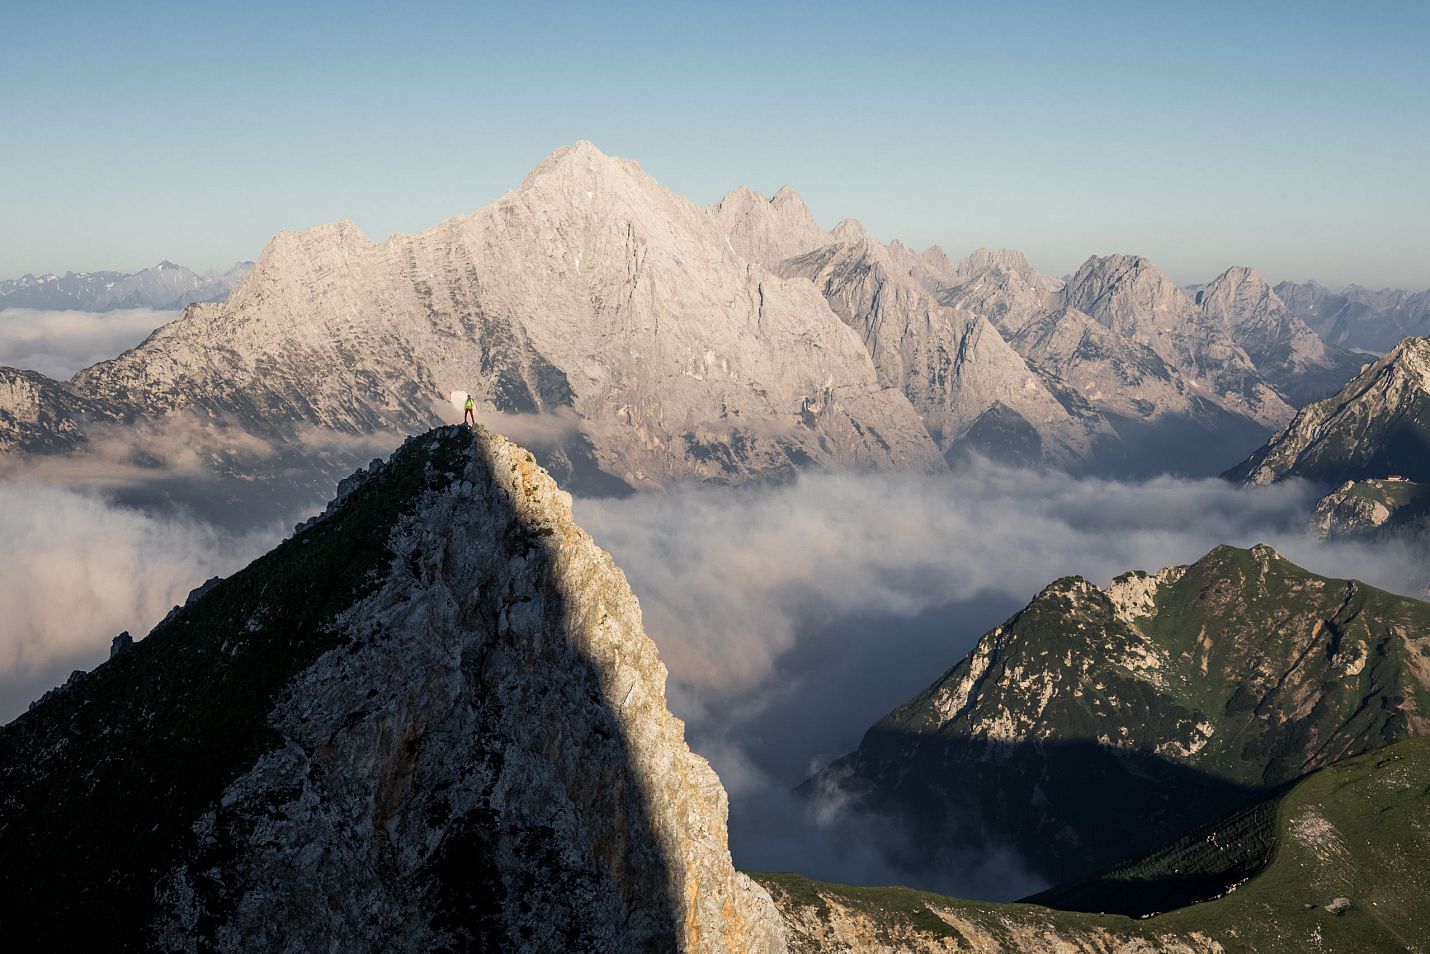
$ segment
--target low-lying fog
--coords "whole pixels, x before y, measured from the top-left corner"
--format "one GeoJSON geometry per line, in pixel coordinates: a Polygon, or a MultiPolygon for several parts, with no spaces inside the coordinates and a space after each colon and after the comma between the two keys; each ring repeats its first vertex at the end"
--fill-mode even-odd
{"type": "Polygon", "coordinates": [[[0,366],[38,371],[57,380],[66,380],[83,368],[114,357],[139,344],[156,328],[178,317],[179,312],[141,308],[98,312],[67,310],[59,311],[22,308],[0,309],[0,366]]]}
{"type": "MultiPolygon", "coordinates": [[[[687,721],[691,746],[712,760],[731,795],[731,845],[737,865],[751,869],[791,869],[829,880],[862,883],[902,882],[963,895],[1010,899],[1036,887],[1012,857],[971,857],[955,871],[910,871],[898,839],[877,819],[857,817],[832,798],[811,806],[788,794],[813,769],[857,746],[864,728],[953,666],[978,638],[1057,577],[1078,573],[1102,585],[1121,572],[1193,561],[1218,543],[1270,543],[1294,561],[1323,574],[1355,577],[1400,593],[1417,593],[1427,574],[1421,561],[1401,545],[1325,544],[1303,527],[1315,494],[1300,483],[1244,489],[1215,480],[1156,479],[1128,484],[974,463],[951,475],[806,476],[793,484],[736,489],[694,486],[617,500],[578,499],[576,517],[616,558],[642,602],[647,627],[670,671],[670,706],[687,721]]],[[[74,668],[91,668],[106,658],[111,637],[123,629],[140,636],[207,576],[232,572],[276,543],[317,503],[244,521],[204,519],[194,511],[158,514],[118,504],[115,482],[72,465],[54,471],[14,470],[0,481],[0,535],[8,560],[0,581],[0,719],[8,720],[74,668]]],[[[122,477],[131,499],[135,474],[122,477]]]]}

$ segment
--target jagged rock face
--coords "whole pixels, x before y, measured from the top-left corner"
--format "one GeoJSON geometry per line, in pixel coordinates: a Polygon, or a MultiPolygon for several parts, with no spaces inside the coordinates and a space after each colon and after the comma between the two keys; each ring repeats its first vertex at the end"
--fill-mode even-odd
{"type": "Polygon", "coordinates": [[[1333,393],[1360,369],[1365,359],[1327,343],[1303,321],[1290,311],[1267,282],[1254,270],[1243,267],[1232,267],[1195,294],[1195,301],[1202,311],[1220,323],[1247,353],[1263,376],[1295,405],[1300,406],[1333,393]]]}
{"type": "Polygon", "coordinates": [[[327,513],[264,558],[195,598],[147,637],[0,730],[0,915],[11,941],[43,938],[54,949],[287,950],[780,951],[784,944],[767,895],[732,869],[726,842],[724,792],[709,765],[685,748],[682,724],[664,708],[665,676],[623,575],[570,517],[570,501],[524,450],[494,435],[450,427],[411,440],[388,463],[360,475],[327,513]]]}
{"type": "Polygon", "coordinates": [[[941,302],[952,307],[963,308],[985,317],[1006,336],[1013,337],[1019,334],[1034,317],[1045,312],[1050,298],[1062,284],[1058,281],[1037,272],[1022,253],[1006,249],[995,250],[979,248],[957,265],[950,287],[940,295],[941,302]]]}
{"type": "Polygon", "coordinates": [[[938,295],[957,281],[956,266],[945,252],[936,244],[921,252],[917,252],[896,239],[887,244],[887,251],[897,270],[912,280],[931,294],[938,295]]]}
{"type": "Polygon", "coordinates": [[[713,207],[712,213],[719,228],[726,233],[731,248],[741,259],[772,268],[785,259],[806,253],[834,241],[830,233],[819,227],[802,198],[787,186],[783,186],[772,199],[743,187],[732,191],[713,207]]]}
{"type": "Polygon", "coordinates": [[[1415,482],[1430,483],[1430,338],[1408,338],[1382,359],[1364,368],[1360,374],[1333,396],[1301,409],[1287,426],[1247,460],[1226,473],[1227,477],[1261,485],[1293,476],[1327,484],[1390,476],[1404,476],[1415,482]]]}
{"type": "Polygon", "coordinates": [[[1111,429],[1078,401],[1066,407],[984,318],[943,306],[913,280],[902,275],[885,246],[865,237],[855,242],[833,244],[781,264],[781,274],[811,280],[836,314],[859,333],[873,358],[883,385],[900,388],[920,414],[928,430],[946,454],[963,445],[994,457],[1026,463],[1049,460],[1067,464],[1091,458],[1098,442],[1114,439],[1111,429]]]}
{"type": "Polygon", "coordinates": [[[1215,402],[1230,411],[1267,426],[1279,426],[1291,417],[1291,408],[1261,377],[1253,361],[1218,322],[1197,308],[1185,292],[1146,259],[1139,256],[1115,255],[1090,258],[1053,298],[1055,308],[1073,308],[1099,321],[1118,335],[1151,349],[1215,402]]]}
{"type": "Polygon", "coordinates": [[[1316,533],[1323,539],[1380,536],[1397,531],[1412,531],[1422,527],[1430,513],[1430,486],[1403,479],[1369,479],[1358,481],[1348,481],[1318,501],[1312,521],[1316,533]]]}
{"type": "Polygon", "coordinates": [[[1014,847],[1034,869],[1054,880],[1078,876],[1152,846],[1245,800],[1249,795],[1331,762],[1430,729],[1430,605],[1351,582],[1318,577],[1291,564],[1266,546],[1246,551],[1222,546],[1192,566],[1125,575],[1105,591],[1078,577],[1056,581],[1012,619],[984,636],[970,654],[935,684],[872,727],[857,750],[805,784],[845,786],[873,810],[905,819],[925,844],[963,845],[982,838],[1014,847]]]}
{"type": "Polygon", "coordinates": [[[940,295],[940,301],[987,317],[1051,389],[1060,386],[1078,395],[1089,407],[1106,417],[1123,443],[1126,461],[1200,472],[1208,459],[1264,439],[1264,412],[1290,413],[1257,375],[1243,351],[1149,262],[1124,256],[1090,260],[1066,287],[1059,280],[1040,275],[1020,252],[979,249],[957,267],[957,282],[940,295]],[[1206,373],[1218,361],[1240,362],[1236,374],[1206,373]],[[1182,346],[1170,345],[1175,330],[1182,346]]]}
{"type": "Polygon", "coordinates": [[[61,384],[37,372],[0,367],[0,454],[11,453],[39,454],[69,452],[85,443],[84,422],[89,419],[105,419],[110,416],[99,406],[78,396],[61,384]]]}
{"type": "Polygon", "coordinates": [[[576,418],[577,442],[590,447],[603,471],[633,485],[690,477],[724,480],[787,475],[806,461],[832,468],[934,467],[939,455],[901,393],[880,387],[864,346],[804,282],[785,282],[736,254],[713,214],[663,189],[633,162],[611,158],[586,143],[556,151],[520,187],[474,215],[455,218],[421,234],[372,244],[348,222],[278,236],[224,306],[195,306],[139,348],[78,376],[82,389],[159,414],[188,406],[238,418],[266,434],[302,423],[352,432],[425,428],[439,419],[433,405],[454,390],[470,391],[483,407],[516,413],[568,409],[576,418]]]}
{"type": "Polygon", "coordinates": [[[1274,289],[1293,313],[1305,321],[1326,340],[1341,347],[1379,353],[1387,352],[1405,337],[1430,335],[1430,290],[1417,292],[1394,289],[1373,290],[1352,284],[1340,292],[1333,292],[1315,282],[1300,283],[1282,282],[1274,289]]]}
{"type": "Polygon", "coordinates": [[[1053,374],[1105,413],[1136,420],[1155,420],[1171,416],[1197,417],[1203,398],[1149,346],[1124,338],[1077,309],[1063,309],[1033,318],[1008,342],[1031,364],[1053,374]]]}
{"type": "Polygon", "coordinates": [[[178,309],[195,302],[222,300],[252,266],[251,262],[238,263],[225,272],[211,272],[201,275],[165,260],[155,266],[130,274],[112,271],[24,277],[0,282],[0,309],[15,307],[47,310],[66,309],[101,311],[129,308],[178,309]]]}

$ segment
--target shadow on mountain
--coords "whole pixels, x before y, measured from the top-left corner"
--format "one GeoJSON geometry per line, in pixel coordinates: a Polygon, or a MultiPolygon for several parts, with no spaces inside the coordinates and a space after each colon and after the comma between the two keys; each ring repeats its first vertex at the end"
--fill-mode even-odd
{"type": "Polygon", "coordinates": [[[1172,417],[1149,422],[1113,415],[1107,416],[1121,441],[1121,447],[1111,448],[1083,472],[1094,476],[1136,479],[1168,474],[1190,477],[1216,476],[1260,447],[1271,434],[1271,430],[1207,404],[1204,418],[1172,417]]]}
{"type": "Polygon", "coordinates": [[[895,731],[877,727],[869,731],[857,752],[833,764],[822,779],[807,780],[798,790],[808,797],[848,797],[859,809],[896,820],[908,832],[911,857],[902,860],[909,872],[934,872],[970,852],[1012,851],[1029,871],[1049,885],[1075,880],[1147,852],[1188,830],[1242,807],[1265,790],[1231,782],[1150,753],[1116,750],[1092,741],[994,742],[895,731]],[[820,791],[830,783],[839,786],[836,792],[820,791]]]}
{"type": "Polygon", "coordinates": [[[650,768],[637,766],[620,714],[623,703],[606,695],[611,662],[595,660],[570,627],[594,625],[605,604],[587,592],[570,592],[558,571],[559,534],[533,522],[499,491],[478,496],[502,511],[472,526],[496,531],[455,555],[460,538],[395,538],[427,494],[493,479],[480,450],[472,468],[466,430],[446,427],[409,443],[316,521],[164,621],[144,640],[70,683],[0,730],[0,914],[10,950],[148,950],[156,946],[150,932],[157,916],[182,925],[188,946],[209,950],[240,937],[256,903],[245,889],[296,879],[260,905],[266,944],[298,950],[340,926],[367,930],[375,951],[429,923],[450,951],[529,949],[669,951],[676,948],[685,913],[672,893],[682,860],[667,857],[653,812],[650,768]],[[454,668],[435,683],[451,693],[410,721],[382,721],[434,683],[413,684],[407,670],[356,683],[347,663],[406,619],[419,620],[410,652],[430,664],[409,674],[432,679],[431,664],[454,668]],[[336,699],[360,700],[336,724],[317,723],[326,744],[279,732],[273,712],[282,704],[320,721],[336,699]],[[260,805],[224,799],[237,779],[286,757],[304,768],[259,793],[260,805]],[[255,870],[266,859],[329,858],[349,850],[365,863],[323,870],[366,881],[359,887],[299,868],[255,870]],[[381,618],[335,619],[405,575],[381,618]],[[460,612],[421,624],[448,583],[460,612]],[[353,786],[368,784],[382,797],[351,818],[353,786]],[[347,745],[363,775],[333,755],[347,745]],[[433,580],[459,563],[471,574],[433,580]],[[566,719],[534,717],[553,705],[566,719]],[[316,684],[296,677],[323,666],[316,684]],[[183,882],[177,897],[160,887],[183,882]]]}
{"type": "Polygon", "coordinates": [[[1263,870],[1270,862],[1277,846],[1277,810],[1285,793],[1296,784],[1292,781],[1210,824],[1198,826],[1147,854],[1111,866],[1088,877],[1058,885],[1021,900],[1025,902],[1063,910],[1146,917],[1220,897],[1263,870]]]}

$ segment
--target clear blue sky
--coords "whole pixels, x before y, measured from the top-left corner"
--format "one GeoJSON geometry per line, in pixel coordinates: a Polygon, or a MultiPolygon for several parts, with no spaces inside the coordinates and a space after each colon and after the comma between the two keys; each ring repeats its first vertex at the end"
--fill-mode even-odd
{"type": "Polygon", "coordinates": [[[202,268],[255,256],[274,231],[350,217],[373,238],[417,230],[492,201],[556,146],[586,137],[608,152],[633,157],[671,189],[708,203],[739,183],[770,193],[786,181],[802,193],[824,225],[854,215],[875,235],[964,253],[978,244],[1022,248],[1043,270],[1064,274],[1092,252],[1143,252],[1182,281],[1206,279],[1230,263],[1255,265],[1270,277],[1430,287],[1430,3],[892,3],[448,4],[350,1],[340,4],[9,3],[0,30],[0,277],[45,270],[142,267],[163,257],[202,268]]]}

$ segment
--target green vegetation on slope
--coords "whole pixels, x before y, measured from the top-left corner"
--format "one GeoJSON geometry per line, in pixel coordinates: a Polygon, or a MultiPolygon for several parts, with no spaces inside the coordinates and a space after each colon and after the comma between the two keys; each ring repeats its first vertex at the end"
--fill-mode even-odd
{"type": "Polygon", "coordinates": [[[1206,849],[1163,850],[1117,868],[1129,880],[1191,875],[1223,866],[1222,855],[1270,856],[1260,871],[1221,897],[1147,918],[1057,910],[1033,904],[998,904],[958,900],[902,888],[863,888],[825,884],[790,874],[754,874],[770,891],[790,927],[793,952],[867,950],[879,944],[904,950],[1035,952],[1050,950],[1113,952],[1149,951],[1228,951],[1285,954],[1319,951],[1355,954],[1430,950],[1430,918],[1424,917],[1424,902],[1430,894],[1430,738],[1402,741],[1315,772],[1266,805],[1275,809],[1237,813],[1203,831],[1206,849]]]}
{"type": "Polygon", "coordinates": [[[937,864],[939,846],[977,847],[974,838],[1011,847],[1052,882],[1073,879],[1151,848],[1195,825],[1206,823],[1315,768],[1407,737],[1430,734],[1430,605],[1351,581],[1319,578],[1263,546],[1245,550],[1220,546],[1191,567],[1125,575],[1105,591],[1075,576],[1054,582],[1008,622],[987,634],[967,657],[924,692],[875,724],[855,751],[808,785],[807,792],[829,780],[862,799],[867,807],[904,821],[937,864]]]}

